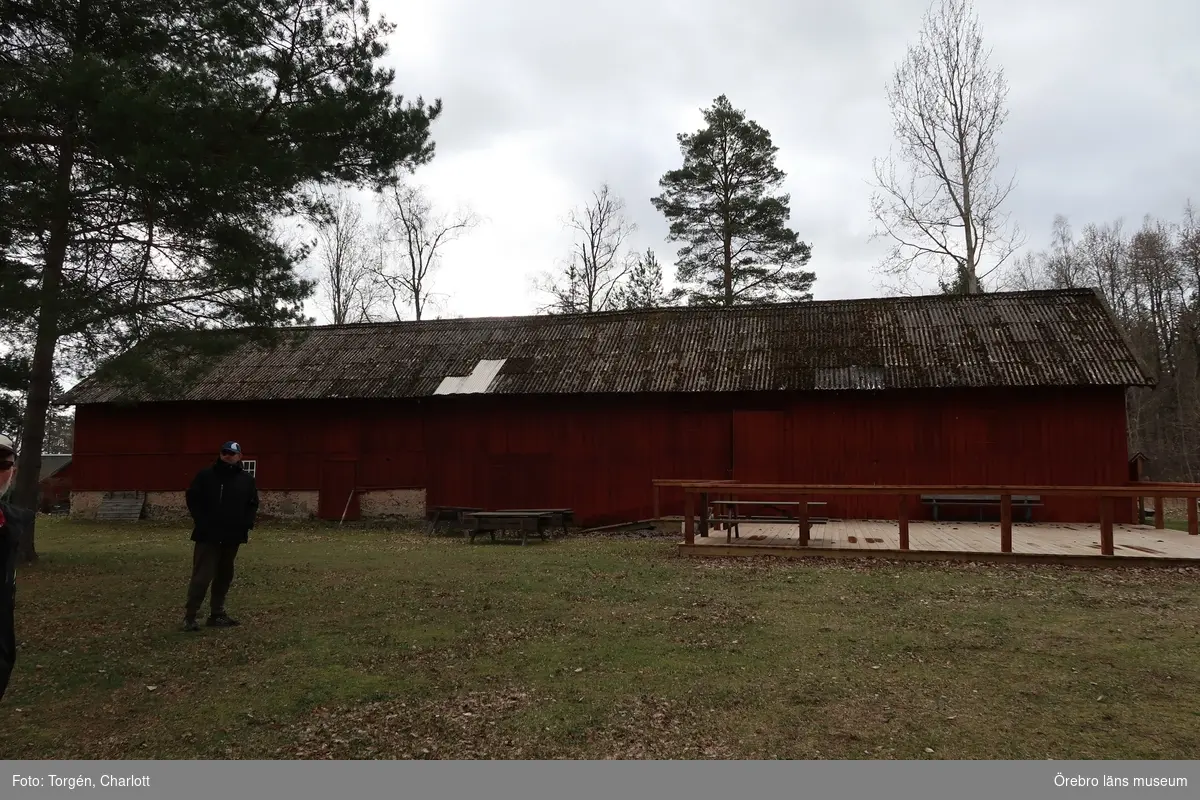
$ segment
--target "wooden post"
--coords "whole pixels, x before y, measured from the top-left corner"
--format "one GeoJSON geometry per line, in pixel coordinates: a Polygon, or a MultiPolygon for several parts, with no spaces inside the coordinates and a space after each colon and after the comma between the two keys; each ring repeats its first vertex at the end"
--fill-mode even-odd
{"type": "Polygon", "coordinates": [[[898,520],[899,526],[900,550],[905,551],[909,550],[909,496],[905,495],[900,495],[899,502],[898,520]]]}
{"type": "Polygon", "coordinates": [[[798,508],[799,530],[798,545],[802,547],[808,545],[809,541],[809,524],[807,508],[807,496],[801,496],[797,498],[799,502],[798,508]]]}
{"type": "Polygon", "coordinates": [[[694,502],[694,494],[685,487],[684,508],[684,526],[685,544],[690,545],[695,543],[694,502]]]}
{"type": "Polygon", "coordinates": [[[709,502],[709,493],[706,491],[700,493],[700,536],[706,539],[709,535],[709,502]]]}
{"type": "Polygon", "coordinates": [[[658,484],[653,484],[653,519],[656,520],[660,519],[660,494],[658,484]]]}
{"type": "Polygon", "coordinates": [[[1006,553],[1012,553],[1012,499],[1010,494],[1003,494],[1001,497],[1001,552],[1006,553]]]}
{"type": "Polygon", "coordinates": [[[1101,514],[1101,554],[1110,556],[1114,554],[1113,515],[1113,498],[1106,496],[1100,498],[1101,514]]]}
{"type": "Polygon", "coordinates": [[[1196,535],[1200,534],[1200,524],[1198,524],[1197,511],[1197,497],[1190,496],[1186,499],[1188,511],[1188,531],[1189,535],[1196,535]]]}
{"type": "Polygon", "coordinates": [[[1155,496],[1154,501],[1155,527],[1157,529],[1164,529],[1165,525],[1164,512],[1164,504],[1162,496],[1155,496]]]}

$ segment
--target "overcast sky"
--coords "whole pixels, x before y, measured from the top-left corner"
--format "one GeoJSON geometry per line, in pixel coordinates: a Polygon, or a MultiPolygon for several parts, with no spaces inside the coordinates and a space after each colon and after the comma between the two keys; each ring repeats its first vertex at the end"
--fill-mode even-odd
{"type": "MultiPolygon", "coordinates": [[[[372,8],[398,24],[387,61],[397,70],[397,89],[409,97],[442,98],[446,110],[433,129],[438,154],[417,176],[443,209],[466,203],[486,222],[448,249],[433,286],[446,296],[443,314],[469,316],[533,313],[543,299],[530,287],[534,275],[557,266],[570,244],[562,218],[605,180],[625,201],[637,228],[633,245],[656,250],[670,278],[677,246],[665,241],[668,226],[650,203],[662,174],[682,163],[675,135],[701,127],[701,110],[722,93],[772,134],[792,200],[790,225],[812,246],[816,299],[872,296],[885,292],[872,269],[887,248],[870,240],[871,159],[886,155],[893,138],[884,85],[909,44],[916,40],[927,0],[617,0],[589,5],[551,0],[377,0],[372,8]]],[[[1045,247],[1054,214],[1065,213],[1076,226],[1122,218],[1136,226],[1146,213],[1177,219],[1189,196],[1200,204],[1200,4],[1192,0],[977,0],[986,40],[1010,81],[1009,120],[1001,140],[1001,169],[1016,172],[1019,181],[1008,208],[1035,248],[1045,247]]]]}

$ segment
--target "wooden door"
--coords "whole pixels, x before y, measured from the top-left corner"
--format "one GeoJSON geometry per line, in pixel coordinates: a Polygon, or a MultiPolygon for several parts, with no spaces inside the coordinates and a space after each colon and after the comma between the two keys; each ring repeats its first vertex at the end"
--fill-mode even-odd
{"type": "Polygon", "coordinates": [[[322,462],[320,482],[318,517],[324,520],[340,520],[344,519],[348,521],[360,519],[359,498],[356,491],[357,483],[357,461],[352,459],[327,459],[322,462]]]}

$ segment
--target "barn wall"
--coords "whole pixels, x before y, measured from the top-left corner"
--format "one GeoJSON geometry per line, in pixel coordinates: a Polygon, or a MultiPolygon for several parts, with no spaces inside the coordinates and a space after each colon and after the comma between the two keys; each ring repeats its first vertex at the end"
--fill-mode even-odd
{"type": "Polygon", "coordinates": [[[39,488],[40,493],[38,502],[39,510],[46,514],[58,505],[69,501],[71,493],[72,479],[72,465],[68,464],[53,475],[40,481],[39,488]]]}
{"type": "MultiPolygon", "coordinates": [[[[180,491],[226,439],[241,441],[247,457],[256,459],[259,489],[319,496],[317,512],[328,517],[375,515],[387,509],[415,512],[422,489],[427,505],[474,505],[486,508],[571,506],[585,525],[650,517],[653,477],[821,483],[938,483],[1119,484],[1127,480],[1124,396],[1122,390],[1057,390],[815,393],[797,396],[710,396],[571,398],[444,397],[417,401],[327,401],[250,404],[161,404],[126,408],[87,406],[77,409],[73,483],[75,491],[180,491]]],[[[895,518],[892,501],[868,498],[831,498],[830,516],[895,518]]],[[[1048,499],[1036,519],[1094,521],[1098,512],[1087,502],[1048,499]]],[[[663,513],[681,512],[681,493],[668,491],[663,494],[663,513]]]]}
{"type": "MultiPolygon", "coordinates": [[[[735,411],[735,480],[768,482],[778,475],[786,483],[934,484],[1119,485],[1128,481],[1126,423],[1123,391],[1054,390],[812,394],[799,402],[767,404],[735,411]]],[[[825,498],[832,517],[895,519],[897,512],[893,498],[825,498]]],[[[1046,521],[1099,521],[1099,509],[1095,501],[1066,498],[1044,498],[1045,507],[1034,512],[1034,518],[1046,521]]],[[[1132,521],[1130,509],[1118,503],[1118,521],[1132,521]]]]}

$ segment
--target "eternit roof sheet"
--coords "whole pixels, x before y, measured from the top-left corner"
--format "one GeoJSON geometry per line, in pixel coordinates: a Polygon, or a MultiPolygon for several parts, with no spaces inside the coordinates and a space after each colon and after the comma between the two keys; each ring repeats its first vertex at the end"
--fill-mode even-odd
{"type": "MultiPolygon", "coordinates": [[[[462,391],[512,395],[529,394],[823,390],[1091,385],[1130,386],[1152,384],[1098,293],[1086,289],[971,295],[824,301],[757,306],[695,307],[589,314],[442,320],[285,329],[269,347],[247,336],[162,395],[128,379],[92,376],[73,389],[63,401],[74,404],[147,400],[258,400],[344,397],[367,398],[427,397],[456,385],[462,391]]],[[[154,362],[151,342],[134,349],[154,362]]],[[[178,366],[160,365],[165,373],[178,372],[178,366]]]]}

